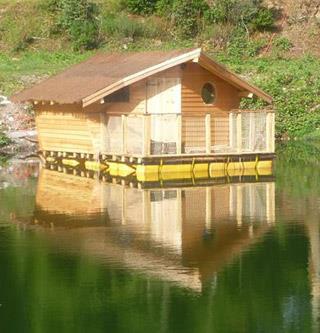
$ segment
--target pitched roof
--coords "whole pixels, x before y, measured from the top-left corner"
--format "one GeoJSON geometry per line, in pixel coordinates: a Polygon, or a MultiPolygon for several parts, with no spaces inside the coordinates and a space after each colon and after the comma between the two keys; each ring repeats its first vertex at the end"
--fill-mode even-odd
{"type": "Polygon", "coordinates": [[[272,97],[244,80],[207,56],[199,49],[192,50],[154,51],[129,53],[119,53],[99,54],[56,75],[38,84],[15,95],[11,98],[13,102],[42,101],[53,102],[61,104],[66,104],[81,103],[85,107],[122,88],[147,77],[175,66],[190,61],[198,61],[199,65],[225,80],[236,87],[240,90],[250,92],[270,103],[272,102],[272,97]]]}

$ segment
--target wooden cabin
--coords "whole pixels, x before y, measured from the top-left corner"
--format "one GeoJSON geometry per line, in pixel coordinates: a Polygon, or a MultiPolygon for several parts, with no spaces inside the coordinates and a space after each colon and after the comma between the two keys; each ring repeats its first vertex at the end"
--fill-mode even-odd
{"type": "Polygon", "coordinates": [[[177,187],[161,188],[162,184],[149,189],[140,189],[118,184],[100,182],[93,179],[42,169],[39,177],[34,215],[34,223],[42,231],[49,229],[48,237],[60,247],[98,258],[111,260],[125,267],[141,271],[146,275],[174,282],[181,286],[200,291],[203,283],[209,280],[220,270],[261,238],[275,224],[275,185],[273,181],[225,184],[210,186],[177,187]]]}
{"type": "Polygon", "coordinates": [[[203,169],[234,167],[242,169],[251,168],[270,168],[274,154],[274,111],[269,107],[264,110],[239,110],[241,99],[255,96],[270,104],[272,100],[271,96],[241,78],[213,60],[199,49],[178,51],[99,54],[45,81],[12,97],[13,102],[31,102],[35,107],[40,152],[45,156],[49,155],[74,159],[84,158],[98,161],[114,168],[120,168],[125,164],[139,173],[158,172],[162,165],[171,165],[171,171],[183,170],[183,165],[189,169],[196,164],[201,164],[203,169]]]}

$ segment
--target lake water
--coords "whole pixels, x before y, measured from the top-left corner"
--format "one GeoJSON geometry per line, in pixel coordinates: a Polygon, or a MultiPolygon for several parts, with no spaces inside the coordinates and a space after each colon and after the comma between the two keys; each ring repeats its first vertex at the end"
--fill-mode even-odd
{"type": "Polygon", "coordinates": [[[117,180],[102,181],[44,169],[39,170],[37,163],[9,163],[0,169],[0,332],[241,332],[320,332],[320,181],[319,144],[294,142],[278,148],[278,159],[273,177],[230,179],[220,184],[216,181],[195,181],[180,185],[121,183],[117,180]]]}

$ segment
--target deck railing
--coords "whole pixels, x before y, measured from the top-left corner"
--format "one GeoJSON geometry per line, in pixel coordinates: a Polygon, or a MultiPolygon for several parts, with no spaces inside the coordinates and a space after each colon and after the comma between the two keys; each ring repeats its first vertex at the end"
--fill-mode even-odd
{"type": "Polygon", "coordinates": [[[274,111],[243,111],[235,110],[230,112],[217,114],[212,113],[199,115],[195,114],[186,115],[176,114],[134,114],[118,116],[110,115],[105,125],[106,149],[106,154],[127,155],[134,156],[191,155],[234,154],[257,153],[274,153],[274,111]]]}

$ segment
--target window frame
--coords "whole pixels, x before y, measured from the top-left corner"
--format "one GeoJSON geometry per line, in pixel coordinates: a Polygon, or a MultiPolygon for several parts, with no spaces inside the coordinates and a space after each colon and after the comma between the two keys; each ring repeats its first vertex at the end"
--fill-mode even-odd
{"type": "Polygon", "coordinates": [[[202,84],[201,91],[200,96],[201,94],[202,103],[207,106],[212,106],[216,104],[217,96],[217,91],[216,86],[213,82],[209,81],[206,81],[206,82],[202,84]],[[208,103],[206,103],[203,97],[203,93],[204,87],[207,85],[211,85],[213,89],[213,101],[208,103]]]}

